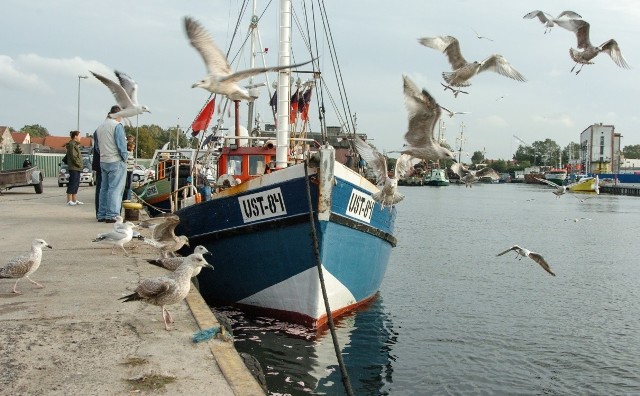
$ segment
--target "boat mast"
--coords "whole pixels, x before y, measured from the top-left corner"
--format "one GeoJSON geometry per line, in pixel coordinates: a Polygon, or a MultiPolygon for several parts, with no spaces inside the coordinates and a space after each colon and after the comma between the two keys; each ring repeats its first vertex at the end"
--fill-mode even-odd
{"type": "MultiPolygon", "coordinates": [[[[283,168],[287,167],[289,146],[288,142],[289,128],[290,96],[290,69],[284,69],[279,71],[278,75],[277,90],[277,124],[276,168],[283,168]]],[[[291,64],[290,60],[291,36],[291,4],[290,0],[280,0],[279,20],[280,24],[279,31],[279,41],[278,66],[287,66],[291,64]]]]}

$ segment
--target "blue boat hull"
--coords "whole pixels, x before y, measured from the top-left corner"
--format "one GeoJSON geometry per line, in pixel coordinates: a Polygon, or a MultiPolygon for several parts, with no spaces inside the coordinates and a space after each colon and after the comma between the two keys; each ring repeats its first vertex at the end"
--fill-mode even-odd
{"type": "Polygon", "coordinates": [[[208,302],[215,304],[237,304],[268,315],[314,327],[322,325],[327,319],[319,280],[307,191],[309,188],[318,252],[333,317],[337,316],[375,297],[384,276],[392,248],[395,244],[393,229],[396,213],[395,208],[382,208],[369,197],[375,187],[349,170],[339,169],[330,186],[330,197],[322,196],[323,189],[317,173],[310,168],[308,177],[301,170],[302,165],[297,165],[298,169],[289,168],[236,187],[227,193],[212,200],[184,208],[175,213],[182,219],[175,233],[189,236],[191,248],[201,244],[214,254],[209,260],[215,267],[215,271],[202,271],[198,278],[201,293],[208,302]]]}

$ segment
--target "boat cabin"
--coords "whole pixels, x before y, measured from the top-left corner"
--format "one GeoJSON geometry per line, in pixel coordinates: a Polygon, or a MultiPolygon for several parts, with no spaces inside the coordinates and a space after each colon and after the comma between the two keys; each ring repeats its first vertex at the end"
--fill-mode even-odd
{"type": "Polygon", "coordinates": [[[222,148],[218,161],[218,178],[224,175],[230,175],[243,182],[263,174],[270,171],[275,163],[276,151],[274,144],[266,144],[262,147],[236,147],[233,145],[222,148]]]}

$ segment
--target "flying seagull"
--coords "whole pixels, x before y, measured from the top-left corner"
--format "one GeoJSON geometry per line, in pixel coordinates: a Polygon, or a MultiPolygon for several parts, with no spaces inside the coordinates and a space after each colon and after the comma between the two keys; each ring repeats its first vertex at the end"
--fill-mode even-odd
{"type": "Polygon", "coordinates": [[[354,143],[356,150],[361,157],[365,160],[376,176],[377,184],[381,190],[372,194],[372,198],[377,202],[381,204],[382,208],[386,206],[391,207],[404,199],[406,197],[397,191],[398,183],[398,179],[402,177],[411,166],[411,156],[407,154],[403,154],[397,159],[394,172],[390,174],[387,170],[387,158],[382,154],[376,150],[355,134],[354,143]]]}
{"type": "Polygon", "coordinates": [[[169,275],[160,277],[143,279],[138,285],[133,293],[120,298],[123,302],[138,301],[143,301],[150,304],[162,307],[162,315],[166,330],[170,330],[168,323],[173,323],[173,319],[165,306],[179,303],[188,295],[190,288],[192,275],[196,269],[200,270],[203,266],[213,268],[210,264],[208,264],[201,254],[193,254],[185,258],[182,265],[169,275]]]}
{"type": "MultiPolygon", "coordinates": [[[[169,257],[171,258],[149,259],[148,258],[147,262],[156,266],[164,268],[171,271],[174,271],[182,265],[189,258],[181,257],[169,257]]],[[[200,254],[204,256],[206,254],[211,254],[204,246],[200,245],[195,247],[194,252],[196,254],[200,254]]],[[[200,272],[201,268],[195,268],[192,275],[193,277],[197,276],[200,272]]]]}
{"type": "Polygon", "coordinates": [[[578,19],[567,19],[565,20],[556,20],[556,23],[560,26],[575,33],[577,38],[577,46],[582,52],[570,47],[570,56],[576,63],[570,71],[572,72],[578,64],[581,64],[580,68],[576,71],[576,75],[580,72],[585,64],[594,64],[590,61],[595,58],[599,53],[603,52],[607,53],[617,66],[628,69],[631,68],[622,54],[619,46],[616,40],[610,39],[606,41],[597,47],[592,45],[589,38],[589,34],[590,24],[584,20],[578,19]]]}
{"type": "Polygon", "coordinates": [[[185,245],[189,246],[188,238],[182,235],[177,237],[175,234],[175,229],[180,221],[179,217],[175,215],[163,217],[164,221],[154,227],[151,238],[145,238],[144,242],[159,249],[160,249],[163,259],[170,255],[175,257],[175,252],[182,248],[185,245]]]}
{"type": "Polygon", "coordinates": [[[32,280],[29,276],[35,272],[41,264],[42,252],[43,247],[53,248],[47,242],[42,239],[33,239],[31,246],[31,252],[17,256],[11,259],[4,267],[0,268],[0,278],[10,278],[17,279],[11,292],[17,294],[22,294],[16,288],[19,280],[24,277],[39,288],[45,288],[42,284],[32,280]]]}
{"type": "Polygon", "coordinates": [[[562,186],[555,183],[549,180],[543,179],[537,177],[533,177],[537,180],[550,186],[555,188],[556,189],[552,192],[556,195],[556,199],[561,198],[559,197],[567,192],[567,187],[569,186],[562,186]]]}
{"type": "Polygon", "coordinates": [[[134,80],[126,74],[116,70],[115,73],[120,83],[115,82],[110,79],[103,76],[92,71],[91,72],[95,77],[108,87],[116,99],[116,103],[120,106],[121,111],[110,115],[111,118],[122,117],[126,119],[146,112],[150,113],[150,110],[147,106],[138,104],[137,94],[138,86],[134,80]]]}
{"type": "Polygon", "coordinates": [[[132,240],[133,234],[133,227],[136,226],[132,223],[127,221],[114,227],[112,231],[104,233],[98,234],[92,242],[97,242],[107,244],[112,244],[112,249],[111,254],[115,254],[115,248],[120,247],[123,251],[126,257],[128,254],[124,246],[124,244],[132,240]]]}
{"type": "Polygon", "coordinates": [[[489,167],[485,167],[481,169],[476,171],[470,170],[464,166],[460,163],[455,163],[449,168],[460,177],[460,181],[464,182],[466,187],[471,188],[473,183],[477,182],[479,180],[483,177],[489,177],[494,180],[498,180],[500,176],[495,170],[489,167]]]}
{"type": "Polygon", "coordinates": [[[468,81],[477,74],[484,71],[489,70],[518,81],[526,81],[525,77],[509,64],[507,60],[502,55],[494,54],[488,57],[481,62],[475,61],[471,63],[467,62],[461,53],[459,42],[454,36],[439,36],[435,37],[425,37],[417,40],[424,46],[443,52],[447,56],[448,60],[452,67],[453,72],[443,72],[442,75],[448,85],[442,84],[446,89],[453,91],[455,97],[460,93],[469,93],[451,87],[466,87],[471,85],[468,81]]]}
{"type": "Polygon", "coordinates": [[[538,10],[534,10],[524,15],[523,19],[532,19],[536,17],[540,20],[539,21],[545,25],[545,29],[544,34],[550,32],[552,28],[560,18],[565,17],[571,19],[582,18],[580,15],[572,11],[566,10],[562,12],[555,18],[551,15],[545,12],[538,10]]]}
{"type": "Polygon", "coordinates": [[[479,34],[476,30],[472,28],[472,29],[476,35],[477,38],[480,39],[485,39],[490,41],[494,41],[493,39],[483,36],[479,35],[479,34]]]}
{"type": "Polygon", "coordinates": [[[405,75],[403,75],[404,95],[405,103],[408,113],[408,129],[404,136],[405,140],[409,144],[400,151],[401,154],[407,154],[413,157],[428,161],[436,161],[442,159],[449,159],[455,161],[454,154],[448,149],[440,145],[434,137],[434,129],[437,122],[441,115],[441,108],[432,96],[425,90],[421,90],[405,75]]]}
{"type": "Polygon", "coordinates": [[[446,111],[450,118],[457,114],[468,114],[471,112],[461,112],[448,110],[448,109],[440,105],[441,109],[446,111]]]}
{"type": "Polygon", "coordinates": [[[503,255],[511,251],[515,251],[517,253],[516,257],[521,256],[523,257],[519,257],[519,261],[524,257],[529,257],[541,266],[545,271],[554,276],[556,275],[551,269],[549,265],[545,259],[539,254],[531,251],[527,249],[521,247],[517,245],[515,245],[510,248],[498,254],[497,256],[503,255]]]}
{"type": "Polygon", "coordinates": [[[287,66],[282,66],[255,68],[235,72],[231,72],[231,68],[226,57],[218,47],[210,35],[199,22],[189,17],[184,18],[186,32],[191,44],[199,53],[203,59],[207,70],[207,75],[201,80],[193,84],[191,88],[200,87],[212,93],[224,95],[233,101],[240,100],[251,101],[255,99],[249,95],[248,91],[237,84],[240,80],[262,73],[303,66],[314,60],[287,66]]]}

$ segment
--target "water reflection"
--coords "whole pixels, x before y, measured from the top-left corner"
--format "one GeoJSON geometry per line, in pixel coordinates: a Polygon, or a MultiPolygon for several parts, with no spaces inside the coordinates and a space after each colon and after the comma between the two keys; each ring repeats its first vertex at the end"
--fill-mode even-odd
{"type": "MultiPolygon", "coordinates": [[[[337,395],[346,394],[343,384],[330,331],[326,329],[316,332],[301,326],[264,317],[252,317],[234,308],[226,307],[216,307],[213,311],[228,318],[233,329],[235,345],[238,351],[250,354],[258,360],[263,370],[269,392],[273,395],[288,394],[326,394],[337,395]]],[[[394,330],[391,318],[385,311],[381,296],[366,307],[336,321],[336,333],[345,365],[355,394],[369,395],[388,394],[387,388],[392,381],[394,355],[393,348],[397,341],[398,333],[394,330]]]]}

